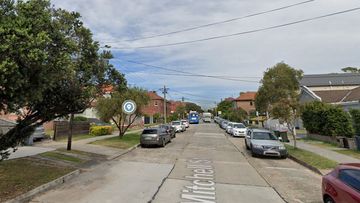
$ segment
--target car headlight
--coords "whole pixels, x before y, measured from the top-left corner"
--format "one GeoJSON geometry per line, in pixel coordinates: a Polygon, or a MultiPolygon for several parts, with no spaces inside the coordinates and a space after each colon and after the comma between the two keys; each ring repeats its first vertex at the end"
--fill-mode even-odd
{"type": "Polygon", "coordinates": [[[279,150],[285,150],[286,149],[285,146],[279,146],[279,150]]]}
{"type": "Polygon", "coordinates": [[[255,148],[263,148],[262,145],[253,144],[252,147],[255,148]]]}

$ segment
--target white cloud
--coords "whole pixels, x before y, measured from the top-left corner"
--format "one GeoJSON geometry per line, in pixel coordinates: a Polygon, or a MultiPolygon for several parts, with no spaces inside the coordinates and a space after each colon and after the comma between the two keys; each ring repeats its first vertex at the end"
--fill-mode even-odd
{"type": "MultiPolygon", "coordinates": [[[[229,38],[178,46],[158,48],[159,49],[128,50],[124,51],[114,50],[123,59],[137,59],[143,62],[171,68],[179,68],[180,70],[212,75],[253,76],[261,76],[264,71],[278,62],[284,61],[295,67],[303,69],[305,73],[318,73],[339,72],[342,67],[351,66],[360,66],[358,54],[360,46],[360,25],[360,11],[354,12],[315,21],[274,30],[229,38]]],[[[190,0],[177,1],[169,0],[80,0],[76,1],[64,0],[54,0],[54,4],[59,7],[80,12],[86,25],[94,32],[94,37],[102,43],[112,41],[118,42],[110,44],[114,47],[131,47],[178,42],[238,32],[285,23],[347,9],[360,6],[360,2],[356,0],[317,0],[311,3],[281,11],[239,21],[180,34],[132,42],[124,41],[133,38],[168,32],[189,27],[241,16],[298,2],[302,0],[225,0],[221,1],[215,0],[200,1],[190,0]]],[[[164,83],[170,87],[216,99],[236,95],[241,91],[258,89],[256,83],[244,83],[206,78],[176,77],[129,73],[127,77],[130,83],[135,83],[150,89],[160,88],[164,83]]]]}

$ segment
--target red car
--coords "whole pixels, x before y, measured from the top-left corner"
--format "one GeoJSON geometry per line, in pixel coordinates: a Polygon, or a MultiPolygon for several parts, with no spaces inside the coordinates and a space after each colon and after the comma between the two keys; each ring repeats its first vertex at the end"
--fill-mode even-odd
{"type": "Polygon", "coordinates": [[[328,174],[322,177],[322,189],[323,199],[324,203],[360,203],[360,163],[353,163],[349,164],[341,164],[328,174]]]}

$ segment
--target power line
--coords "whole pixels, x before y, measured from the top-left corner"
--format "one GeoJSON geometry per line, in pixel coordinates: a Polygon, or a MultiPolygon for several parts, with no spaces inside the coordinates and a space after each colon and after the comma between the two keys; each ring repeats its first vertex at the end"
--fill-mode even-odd
{"type": "Polygon", "coordinates": [[[131,49],[141,49],[156,48],[172,46],[188,44],[218,39],[231,37],[248,34],[259,32],[276,29],[279,28],[302,23],[312,21],[318,20],[320,19],[329,17],[346,13],[353,12],[359,10],[360,10],[360,7],[350,9],[341,11],[328,14],[310,18],[305,19],[291,22],[283,24],[273,26],[262,28],[246,31],[230,34],[226,35],[222,35],[211,37],[194,40],[173,43],[154,45],[147,46],[131,47],[114,47],[111,49],[118,49],[122,50],[131,49]]]}
{"type": "Polygon", "coordinates": [[[158,69],[170,71],[178,73],[176,74],[172,74],[174,75],[183,76],[200,77],[213,78],[225,80],[242,82],[246,82],[259,83],[259,81],[247,80],[238,79],[232,78],[227,78],[223,76],[208,75],[192,73],[192,72],[183,71],[176,69],[177,70],[164,67],[147,64],[140,62],[129,60],[116,59],[123,61],[135,64],[146,66],[158,69]],[[179,73],[183,73],[181,74],[179,74],[179,73]]]}
{"type": "MultiPolygon", "coordinates": [[[[298,6],[312,2],[316,1],[314,0],[308,0],[306,1],[301,2],[293,4],[292,4],[269,10],[251,14],[240,17],[224,20],[206,24],[201,25],[197,26],[190,27],[183,29],[178,30],[165,33],[148,36],[130,39],[124,41],[136,41],[141,40],[154,38],[159,37],[176,34],[184,32],[186,32],[203,28],[231,22],[240,20],[244,19],[261,15],[270,13],[298,6]]],[[[111,42],[104,42],[107,43],[113,43],[111,42]]]]}
{"type": "Polygon", "coordinates": [[[211,99],[213,98],[206,97],[199,95],[188,93],[183,92],[172,89],[171,90],[171,91],[185,95],[186,95],[202,98],[202,99],[205,98],[211,99]]]}

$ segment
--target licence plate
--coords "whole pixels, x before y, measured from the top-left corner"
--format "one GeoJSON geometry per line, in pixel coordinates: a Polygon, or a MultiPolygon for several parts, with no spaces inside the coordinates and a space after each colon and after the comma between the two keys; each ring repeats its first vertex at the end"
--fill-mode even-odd
{"type": "Polygon", "coordinates": [[[143,139],[148,140],[152,140],[152,137],[146,137],[143,139]]]}

